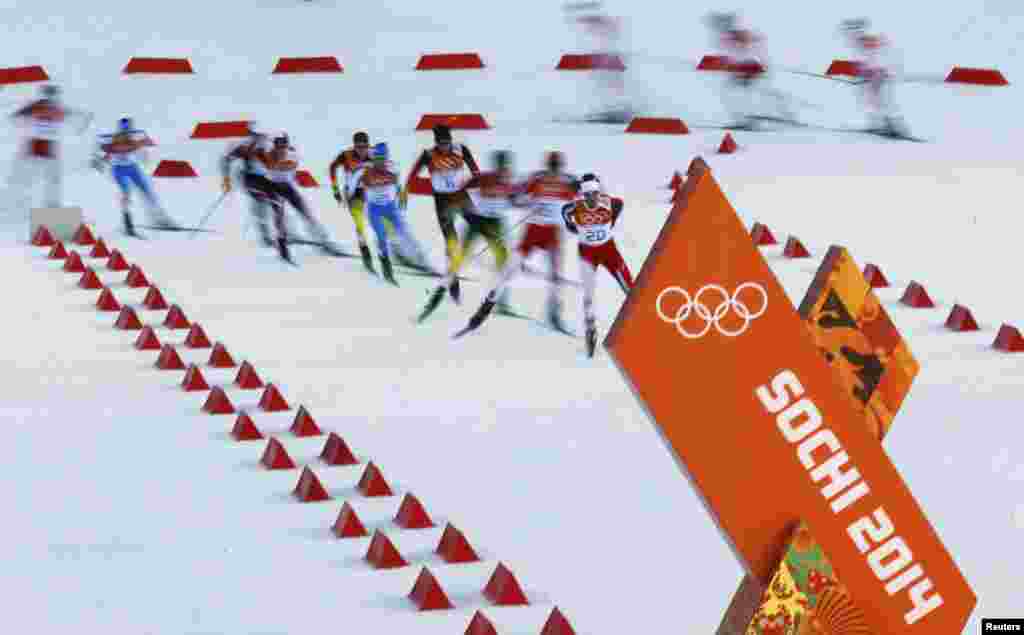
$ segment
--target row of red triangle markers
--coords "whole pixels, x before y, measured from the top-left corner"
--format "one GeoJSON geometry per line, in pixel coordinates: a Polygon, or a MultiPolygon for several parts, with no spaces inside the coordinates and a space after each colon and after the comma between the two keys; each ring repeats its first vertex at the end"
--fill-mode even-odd
{"type": "MultiPolygon", "coordinates": [[[[972,313],[965,305],[957,304],[952,307],[944,325],[948,330],[956,332],[971,332],[981,330],[972,313]]],[[[1017,327],[1007,324],[1002,324],[992,344],[993,348],[1006,352],[1024,352],[1024,337],[1017,327]]],[[[900,298],[900,303],[911,308],[928,309],[936,306],[923,285],[916,281],[911,281],[900,298]]],[[[754,223],[751,229],[751,238],[757,246],[771,246],[779,244],[769,228],[761,223],[754,223]]],[[[866,280],[872,288],[886,288],[890,286],[888,280],[877,265],[868,263],[863,272],[866,280]]],[[[797,237],[791,236],[786,241],[782,255],[787,258],[810,258],[811,254],[797,237]]]]}
{"type": "MultiPolygon", "coordinates": [[[[44,227],[39,227],[31,241],[33,245],[50,248],[48,259],[64,261],[62,271],[82,274],[79,287],[102,290],[96,305],[99,311],[118,312],[115,329],[140,331],[133,347],[139,350],[160,350],[155,366],[162,370],[186,370],[181,386],[187,392],[210,391],[202,410],[210,415],[238,414],[230,435],[238,441],[261,440],[265,438],[245,409],[236,409],[222,386],[211,386],[196,363],[186,366],[173,345],[161,344],[153,327],[143,324],[133,308],[118,301],[109,287],[102,284],[94,268],[86,266],[77,250],[69,250],[44,227]]],[[[265,412],[279,412],[293,409],[274,383],[265,384],[248,360],[238,366],[222,342],[212,343],[200,325],[189,320],[177,304],[168,305],[159,288],[151,284],[140,267],[129,264],[118,250],[110,250],[101,238],[96,238],[86,225],[82,225],[71,239],[76,246],[90,247],[87,258],[107,258],[106,270],[127,272],[126,287],[148,289],[141,305],[150,310],[167,310],[162,326],[170,330],[188,330],[183,346],[192,349],[212,349],[207,366],[215,368],[239,368],[231,387],[244,390],[264,389],[257,408],[265,412]]],[[[500,561],[481,593],[492,604],[498,606],[521,606],[529,603],[513,573],[500,561]]],[[[408,596],[419,610],[438,610],[455,608],[439,582],[426,566],[421,572],[408,596]]],[[[448,523],[434,552],[447,564],[477,563],[480,559],[462,532],[448,523]]],[[[411,565],[382,530],[375,529],[364,559],[376,569],[393,569],[411,565]]],[[[392,522],[402,529],[425,529],[436,527],[421,502],[412,493],[406,493],[392,522]]],[[[301,502],[317,502],[333,499],[311,467],[305,464],[292,494],[301,502]]],[[[358,465],[359,461],[341,436],[331,431],[318,458],[326,466],[358,465]]],[[[331,529],[338,539],[367,537],[369,533],[350,502],[345,502],[331,529]]],[[[357,485],[356,490],[365,497],[389,497],[395,494],[378,467],[370,460],[357,485]]],[[[271,436],[259,462],[268,470],[299,469],[279,439],[271,436]]],[[[289,430],[296,437],[320,436],[324,434],[304,405],[300,406],[289,430]]],[[[564,615],[555,606],[543,627],[541,635],[572,635],[574,631],[564,615]]],[[[466,630],[467,635],[497,634],[493,623],[478,610],[466,630]]]]}

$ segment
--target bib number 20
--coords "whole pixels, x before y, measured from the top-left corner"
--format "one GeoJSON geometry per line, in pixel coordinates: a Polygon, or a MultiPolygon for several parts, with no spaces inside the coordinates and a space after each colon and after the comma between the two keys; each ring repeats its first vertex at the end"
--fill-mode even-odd
{"type": "Polygon", "coordinates": [[[599,242],[605,240],[607,236],[607,232],[603,229],[592,229],[586,231],[584,235],[585,239],[589,242],[599,242]]]}

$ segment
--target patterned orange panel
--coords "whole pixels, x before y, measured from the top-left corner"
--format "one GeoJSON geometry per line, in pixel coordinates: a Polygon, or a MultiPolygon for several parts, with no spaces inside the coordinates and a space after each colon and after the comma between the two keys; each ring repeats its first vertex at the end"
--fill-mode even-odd
{"type": "Polygon", "coordinates": [[[919,364],[847,250],[833,245],[826,255],[799,308],[800,316],[805,320],[820,351],[836,373],[837,378],[853,394],[870,432],[880,440],[885,437],[919,370],[919,364]]]}
{"type": "Polygon", "coordinates": [[[746,631],[746,635],[874,635],[863,612],[854,603],[848,590],[838,579],[831,563],[805,523],[800,522],[796,527],[787,547],[784,558],[763,595],[760,603],[746,631]]]}

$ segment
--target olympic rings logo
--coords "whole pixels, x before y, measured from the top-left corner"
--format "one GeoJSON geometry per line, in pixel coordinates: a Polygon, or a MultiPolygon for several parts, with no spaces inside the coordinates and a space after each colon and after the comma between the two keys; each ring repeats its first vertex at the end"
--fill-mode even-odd
{"type": "Polygon", "coordinates": [[[611,220],[608,214],[594,213],[583,213],[579,215],[579,224],[586,225],[595,225],[608,223],[611,220]]]}
{"type": "Polygon", "coordinates": [[[720,285],[708,284],[700,288],[692,297],[688,291],[676,286],[667,287],[657,296],[656,309],[660,318],[666,323],[673,324],[681,335],[688,339],[699,339],[708,333],[713,326],[719,333],[727,337],[736,337],[746,332],[751,322],[764,314],[767,309],[768,299],[766,290],[758,283],[748,282],[739,285],[731,295],[720,285]],[[760,309],[752,311],[739,297],[742,292],[750,288],[761,295],[760,309]],[[672,316],[666,314],[663,305],[664,298],[670,294],[682,295],[682,303],[672,316]],[[723,327],[721,321],[730,311],[736,314],[742,321],[742,325],[735,329],[723,327]],[[704,326],[695,332],[687,329],[683,323],[693,314],[704,321],[704,326]],[[721,300],[713,309],[703,302],[704,296],[712,292],[719,295],[721,300]]]}

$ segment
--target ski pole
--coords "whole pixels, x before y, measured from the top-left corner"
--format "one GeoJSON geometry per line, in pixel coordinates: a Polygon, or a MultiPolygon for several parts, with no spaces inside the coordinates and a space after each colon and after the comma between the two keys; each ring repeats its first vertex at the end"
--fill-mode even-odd
{"type": "MultiPolygon", "coordinates": [[[[215,211],[216,211],[227,196],[229,192],[223,192],[219,198],[209,207],[204,216],[198,225],[196,229],[202,229],[215,211]]],[[[189,238],[194,238],[199,232],[192,232],[192,236],[189,238]]]]}

